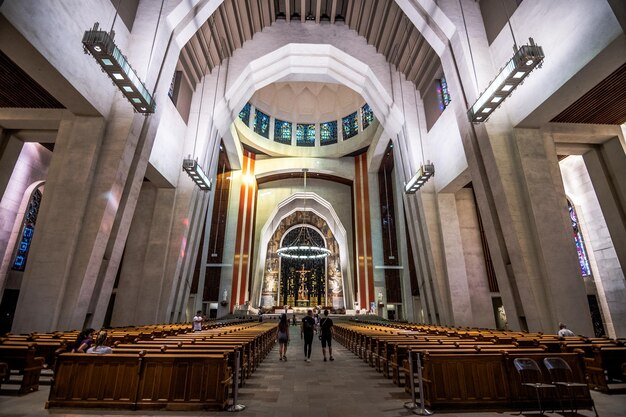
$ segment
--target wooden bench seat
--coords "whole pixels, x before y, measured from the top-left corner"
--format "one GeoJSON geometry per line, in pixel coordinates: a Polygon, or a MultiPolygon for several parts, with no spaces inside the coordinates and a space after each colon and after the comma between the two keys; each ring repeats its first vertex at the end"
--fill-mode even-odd
{"type": "Polygon", "coordinates": [[[222,410],[226,406],[231,375],[231,370],[227,363],[227,356],[223,354],[166,354],[148,353],[144,355],[124,354],[92,355],[65,353],[59,356],[55,369],[55,378],[46,407],[79,407],[83,408],[96,407],[135,409],[198,410],[222,410]]]}
{"type": "Polygon", "coordinates": [[[589,378],[589,385],[594,389],[607,393],[625,393],[626,389],[623,385],[626,381],[626,375],[622,372],[626,363],[626,347],[608,346],[610,347],[598,346],[593,349],[591,357],[586,357],[585,360],[586,367],[589,378]],[[618,382],[622,383],[616,386],[613,384],[618,382]]]}
{"type": "Polygon", "coordinates": [[[35,356],[44,358],[44,366],[51,368],[53,368],[55,359],[58,354],[63,353],[67,351],[67,345],[64,340],[41,339],[36,339],[36,341],[31,342],[20,340],[6,340],[1,344],[5,346],[33,346],[35,349],[35,356]]]}
{"type": "Polygon", "coordinates": [[[20,387],[18,391],[19,396],[38,390],[39,386],[39,381],[41,372],[45,359],[36,355],[36,350],[34,344],[26,345],[3,345],[0,345],[0,362],[7,364],[7,374],[5,383],[12,373],[16,373],[21,376],[21,380],[20,387]]]}

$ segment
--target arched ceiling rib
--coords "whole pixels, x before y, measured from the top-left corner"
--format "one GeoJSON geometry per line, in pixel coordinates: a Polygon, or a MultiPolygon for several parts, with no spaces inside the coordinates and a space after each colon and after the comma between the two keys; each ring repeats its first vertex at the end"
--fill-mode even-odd
{"type": "Polygon", "coordinates": [[[367,39],[368,44],[372,45],[410,81],[421,91],[428,86],[439,70],[441,64],[436,53],[399,7],[394,0],[225,0],[194,35],[181,51],[180,62],[187,77],[194,84],[200,81],[203,72],[210,72],[226,57],[230,56],[257,32],[261,31],[278,19],[283,19],[289,22],[296,19],[303,23],[309,20],[318,24],[344,24],[367,39]]]}

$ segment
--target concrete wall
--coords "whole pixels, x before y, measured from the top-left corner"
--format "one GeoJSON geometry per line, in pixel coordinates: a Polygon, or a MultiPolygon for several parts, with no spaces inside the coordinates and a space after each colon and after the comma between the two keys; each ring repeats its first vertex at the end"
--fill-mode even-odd
{"type": "Polygon", "coordinates": [[[52,154],[49,150],[36,143],[23,143],[15,138],[11,138],[2,158],[3,162],[13,154],[18,153],[18,157],[15,165],[10,164],[2,165],[1,171],[5,174],[13,167],[10,177],[0,201],[0,254],[3,254],[0,270],[0,292],[5,288],[5,284],[13,259],[13,255],[22,223],[24,213],[27,207],[28,201],[33,190],[33,183],[45,181],[52,154]]]}
{"type": "Polygon", "coordinates": [[[624,272],[621,266],[595,190],[582,156],[572,155],[560,162],[560,166],[566,193],[576,210],[583,236],[596,288],[606,330],[608,335],[613,338],[622,337],[626,332],[626,284],[624,278],[624,272]]]}

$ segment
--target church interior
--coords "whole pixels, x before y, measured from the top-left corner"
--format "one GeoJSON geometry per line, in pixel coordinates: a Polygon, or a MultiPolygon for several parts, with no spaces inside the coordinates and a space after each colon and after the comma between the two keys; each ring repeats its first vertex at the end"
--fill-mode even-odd
{"type": "MultiPolygon", "coordinates": [[[[620,381],[626,386],[626,8],[623,0],[0,0],[0,336],[69,333],[88,329],[110,329],[111,340],[127,343],[132,332],[149,332],[157,338],[180,333],[199,312],[206,318],[206,332],[219,332],[211,323],[229,322],[243,338],[254,333],[256,354],[241,352],[241,386],[269,353],[280,314],[302,318],[309,309],[328,310],[335,323],[336,354],[374,379],[379,376],[354,358],[354,354],[382,372],[402,385],[401,366],[369,345],[358,347],[358,332],[411,332],[462,338],[493,338],[522,348],[525,338],[549,349],[562,323],[577,336],[571,343],[611,343],[620,381]],[[115,340],[112,332],[122,327],[127,333],[115,340]],[[362,329],[354,320],[381,327],[362,329]],[[252,329],[258,315],[267,319],[252,329]]],[[[594,391],[592,397],[607,416],[626,403],[624,396],[613,395],[608,406],[594,391]]],[[[432,386],[426,394],[432,407],[438,403],[432,386]]],[[[297,326],[290,335],[300,347],[297,326]]]]}

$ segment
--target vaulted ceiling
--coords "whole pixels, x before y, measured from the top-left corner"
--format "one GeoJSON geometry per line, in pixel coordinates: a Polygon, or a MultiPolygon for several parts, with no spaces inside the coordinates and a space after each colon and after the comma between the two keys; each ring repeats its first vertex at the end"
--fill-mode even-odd
{"type": "Polygon", "coordinates": [[[421,90],[429,84],[438,72],[441,66],[438,56],[393,0],[225,0],[182,49],[180,56],[180,63],[189,81],[193,85],[199,82],[203,73],[210,72],[225,58],[230,56],[257,32],[270,25],[278,19],[283,19],[289,22],[297,20],[303,23],[309,21],[319,24],[344,24],[361,35],[393,64],[412,82],[421,90]]]}

